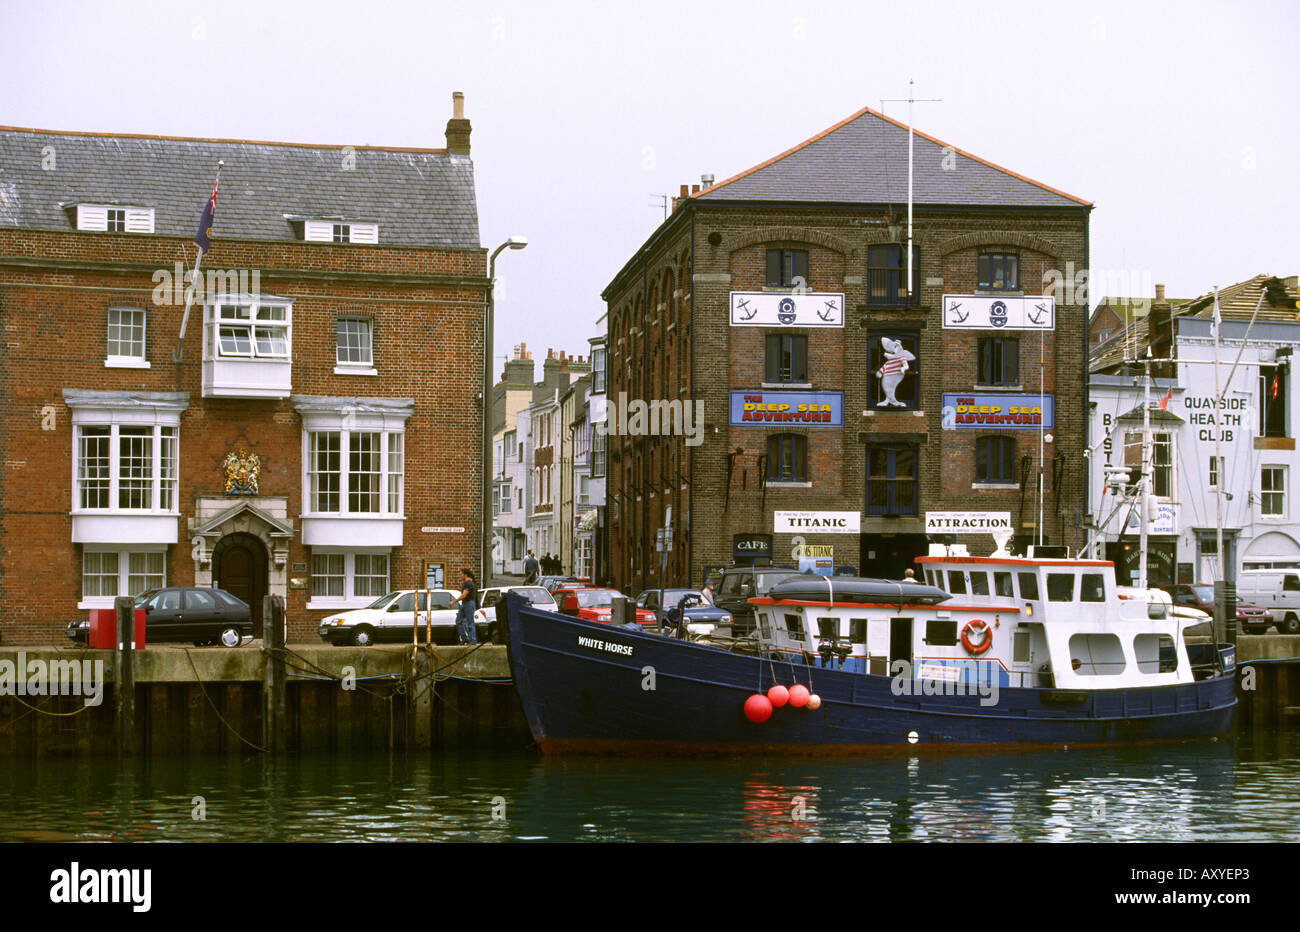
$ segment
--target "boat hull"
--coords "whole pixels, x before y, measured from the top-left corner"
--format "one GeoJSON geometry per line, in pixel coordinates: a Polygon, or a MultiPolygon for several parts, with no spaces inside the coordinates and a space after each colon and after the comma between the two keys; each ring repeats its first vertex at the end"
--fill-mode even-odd
{"type": "Polygon", "coordinates": [[[1236,705],[1233,673],[1180,685],[1087,691],[1002,687],[995,698],[978,695],[909,695],[916,683],[756,657],[535,610],[513,596],[505,604],[512,674],[534,740],[545,753],[782,754],[856,755],[1018,747],[1076,746],[1187,740],[1230,734],[1236,705]],[[746,697],[775,685],[803,684],[822,698],[819,710],[781,707],[764,723],[749,722],[742,711],[746,697]]]}

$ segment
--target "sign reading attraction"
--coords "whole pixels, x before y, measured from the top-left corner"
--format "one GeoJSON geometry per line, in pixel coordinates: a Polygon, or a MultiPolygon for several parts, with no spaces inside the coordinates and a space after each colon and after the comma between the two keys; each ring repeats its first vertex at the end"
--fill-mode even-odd
{"type": "Polygon", "coordinates": [[[860,513],[853,511],[776,511],[774,519],[774,532],[779,533],[833,533],[860,534],[860,513]]]}
{"type": "Polygon", "coordinates": [[[736,562],[751,561],[757,559],[770,560],[772,548],[772,536],[768,534],[735,534],[733,538],[733,557],[736,562]]]}
{"type": "Polygon", "coordinates": [[[732,391],[730,393],[729,422],[732,426],[793,425],[819,427],[842,427],[843,392],[772,391],[732,391]]]}
{"type": "Polygon", "coordinates": [[[997,394],[973,393],[946,393],[942,394],[941,429],[970,429],[1001,428],[1024,429],[1052,428],[1054,424],[1054,396],[1050,394],[997,394]]]}
{"type": "Polygon", "coordinates": [[[990,533],[997,530],[1013,530],[1009,512],[925,512],[925,534],[959,534],[990,533]]]}
{"type": "Polygon", "coordinates": [[[1053,330],[1055,315],[1054,296],[1041,296],[943,295],[943,327],[949,329],[1016,330],[1053,330]]]}
{"type": "Polygon", "coordinates": [[[732,326],[753,326],[844,327],[844,295],[839,293],[730,292],[730,321],[732,326]]]}

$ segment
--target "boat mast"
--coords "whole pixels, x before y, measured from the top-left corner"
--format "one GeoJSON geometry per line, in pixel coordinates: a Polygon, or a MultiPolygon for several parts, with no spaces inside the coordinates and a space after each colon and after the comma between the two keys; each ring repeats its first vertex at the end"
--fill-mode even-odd
{"type": "Polygon", "coordinates": [[[1218,289],[1215,285],[1214,294],[1213,325],[1214,333],[1214,365],[1216,406],[1214,412],[1216,484],[1215,489],[1216,519],[1216,562],[1218,566],[1218,580],[1227,580],[1223,549],[1222,491],[1225,478],[1221,450],[1222,399],[1220,391],[1219,366],[1219,357],[1221,318],[1218,302],[1218,289]]]}
{"type": "Polygon", "coordinates": [[[1139,482],[1140,516],[1139,588],[1144,589],[1148,587],[1147,552],[1148,546],[1148,525],[1150,517],[1151,440],[1150,413],[1150,369],[1151,351],[1148,345],[1146,359],[1144,363],[1143,433],[1142,444],[1142,468],[1139,482]]]}

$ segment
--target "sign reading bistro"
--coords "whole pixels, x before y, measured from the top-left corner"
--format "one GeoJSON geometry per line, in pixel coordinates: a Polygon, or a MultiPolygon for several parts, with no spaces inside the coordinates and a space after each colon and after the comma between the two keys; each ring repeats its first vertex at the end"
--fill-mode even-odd
{"type": "Polygon", "coordinates": [[[851,511],[818,512],[814,511],[776,511],[774,518],[774,532],[779,533],[829,533],[860,534],[860,513],[851,511]]]}

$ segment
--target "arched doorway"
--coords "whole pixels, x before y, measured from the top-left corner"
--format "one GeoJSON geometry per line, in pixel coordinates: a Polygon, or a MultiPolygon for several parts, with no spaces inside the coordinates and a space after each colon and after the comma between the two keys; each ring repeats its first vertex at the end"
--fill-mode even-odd
{"type": "Polygon", "coordinates": [[[212,566],[215,585],[251,605],[254,637],[262,637],[262,599],[268,589],[268,561],[266,547],[259,538],[247,533],[234,533],[221,538],[214,548],[212,566]]]}

